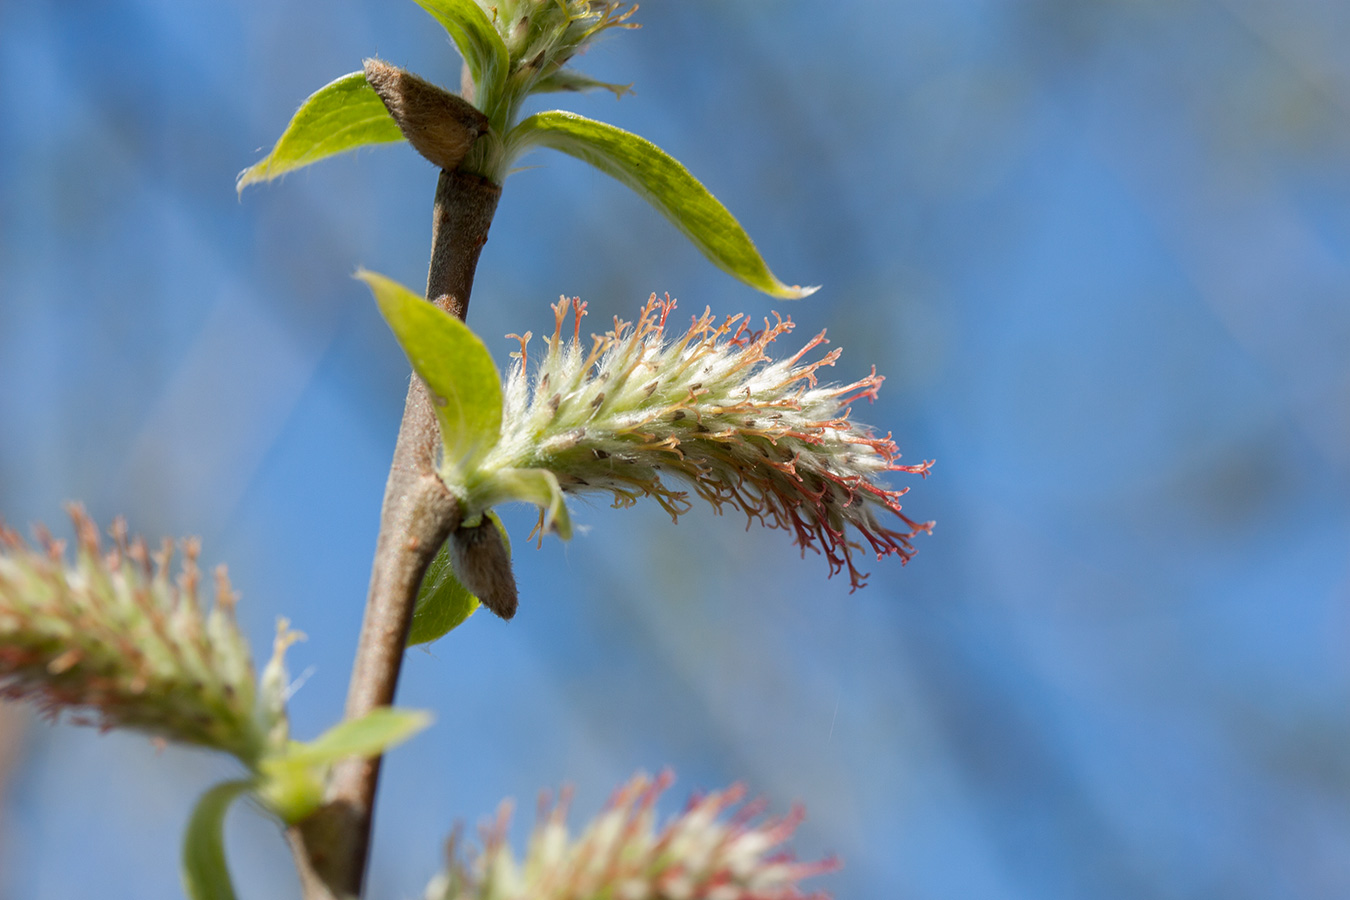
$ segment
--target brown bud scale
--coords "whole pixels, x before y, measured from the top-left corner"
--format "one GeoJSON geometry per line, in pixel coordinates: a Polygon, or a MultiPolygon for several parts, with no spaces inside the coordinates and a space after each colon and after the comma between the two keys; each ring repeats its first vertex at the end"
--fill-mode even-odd
{"type": "Polygon", "coordinates": [[[518,605],[518,594],[508,551],[494,522],[486,518],[479,526],[459,529],[452,534],[450,542],[452,566],[461,583],[486,607],[501,618],[508,620],[514,616],[518,605]]]}
{"type": "Polygon", "coordinates": [[[478,137],[489,128],[486,116],[466,100],[405,70],[376,59],[367,59],[363,65],[367,81],[384,103],[391,116],[415,150],[442,170],[451,171],[457,169],[478,137]]]}

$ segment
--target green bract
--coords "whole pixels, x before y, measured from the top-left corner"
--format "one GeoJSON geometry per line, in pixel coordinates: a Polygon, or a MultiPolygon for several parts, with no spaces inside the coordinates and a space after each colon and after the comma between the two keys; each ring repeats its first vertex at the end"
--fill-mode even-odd
{"type": "Polygon", "coordinates": [[[470,509],[486,509],[503,502],[517,501],[530,503],[540,508],[542,515],[542,528],[545,532],[554,531],[564,540],[570,540],[572,532],[569,516],[559,481],[555,474],[547,469],[503,467],[489,469],[477,483],[477,490],[469,499],[470,509]]]}
{"type": "MultiPolygon", "coordinates": [[[[464,61],[468,77],[466,96],[487,117],[488,125],[472,145],[458,168],[501,185],[518,157],[536,147],[548,147],[581,159],[630,187],[674,223],[711,262],[741,281],[772,296],[795,300],[816,290],[788,285],[773,274],[740,224],[706,188],[673,158],[651,142],[610,125],[562,111],[545,112],[519,119],[524,100],[536,93],[606,89],[622,97],[628,86],[597,81],[566,66],[600,33],[615,27],[635,27],[626,21],[634,8],[603,0],[415,0],[444,27],[464,61]]],[[[238,188],[268,180],[331,155],[370,144],[401,140],[404,135],[360,71],[336,80],[306,100],[270,154],[238,177],[238,188]]]]}

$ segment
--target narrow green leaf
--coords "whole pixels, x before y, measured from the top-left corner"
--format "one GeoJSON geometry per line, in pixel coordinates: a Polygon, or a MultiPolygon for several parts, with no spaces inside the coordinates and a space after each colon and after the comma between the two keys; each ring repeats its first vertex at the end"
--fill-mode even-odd
{"type": "Polygon", "coordinates": [[[393,746],[403,742],[428,726],[431,720],[430,713],[381,706],[359,719],[341,722],[310,742],[293,743],[281,757],[286,764],[327,765],[352,757],[370,757],[380,755],[393,746]]]}
{"type": "Polygon", "coordinates": [[[371,288],[381,311],[413,367],[429,389],[439,423],[444,451],[441,474],[454,482],[499,441],[502,417],[501,381],[487,347],[463,322],[392,280],[362,269],[356,275],[371,288]]]}
{"type": "Polygon", "coordinates": [[[251,184],[265,182],[330,156],[366,145],[402,141],[404,137],[380,99],[368,85],[363,72],[358,71],[342,77],[319,89],[302,104],[270,153],[261,161],[240,173],[236,185],[238,191],[251,184]]]}
{"type": "Polygon", "coordinates": [[[580,92],[601,89],[614,93],[617,99],[632,92],[632,85],[605,82],[597,80],[568,68],[563,68],[537,82],[531,93],[541,93],[567,91],[580,92]]]}
{"type": "Polygon", "coordinates": [[[231,803],[252,786],[249,781],[232,781],[220,784],[207,791],[199,800],[188,823],[182,851],[182,878],[184,890],[190,900],[236,900],[225,857],[223,829],[225,816],[231,803]]]}
{"type": "Polygon", "coordinates": [[[745,283],[777,298],[797,299],[815,292],[815,287],[787,286],[771,272],[741,225],[711,193],[676,160],[645,139],[608,124],[563,111],[549,111],[529,116],[512,132],[513,156],[533,146],[551,147],[586,162],[630,187],[675,224],[711,262],[745,283]]]}
{"type": "Polygon", "coordinates": [[[485,11],[473,0],[414,0],[440,22],[449,34],[468,68],[477,89],[476,102],[480,110],[490,113],[502,93],[509,67],[509,55],[505,44],[485,11]]]}
{"type": "Polygon", "coordinates": [[[527,469],[505,468],[496,471],[475,489],[471,502],[479,508],[486,508],[505,502],[513,501],[530,503],[544,510],[544,531],[555,530],[563,540],[570,540],[572,532],[569,514],[559,482],[553,472],[546,469],[527,469]]]}

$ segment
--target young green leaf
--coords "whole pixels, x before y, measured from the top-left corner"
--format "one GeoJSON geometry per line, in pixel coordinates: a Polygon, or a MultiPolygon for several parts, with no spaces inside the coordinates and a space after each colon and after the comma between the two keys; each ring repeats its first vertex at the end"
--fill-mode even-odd
{"type": "Polygon", "coordinates": [[[743,282],[773,296],[790,300],[813,294],[816,288],[786,285],[773,274],[742,227],[723,205],[676,160],[647,140],[616,127],[561,110],[538,113],[523,120],[511,134],[513,157],[533,146],[551,147],[588,163],[631,188],[675,224],[711,262],[743,282]]]}
{"type": "Polygon", "coordinates": [[[311,742],[289,742],[285,748],[266,757],[259,764],[260,778],[254,787],[257,798],[286,823],[293,824],[308,817],[322,802],[323,785],[331,765],[346,758],[376,756],[406,740],[429,724],[431,716],[424,712],[381,707],[358,719],[341,722],[311,742]]]}
{"type": "Polygon", "coordinates": [[[192,900],[236,900],[225,857],[223,830],[225,816],[232,802],[252,786],[249,781],[232,781],[217,785],[203,795],[194,809],[186,830],[182,854],[182,880],[185,893],[192,900]]]}
{"type": "Polygon", "coordinates": [[[247,185],[269,181],[289,172],[341,152],[372,144],[401,141],[405,138],[380,99],[367,83],[363,72],[358,71],[339,78],[320,89],[304,101],[272,150],[264,159],[240,173],[235,184],[240,193],[247,185]]]}
{"type": "MultiPolygon", "coordinates": [[[[411,646],[435,641],[459,626],[477,610],[481,602],[456,578],[451,561],[450,545],[447,541],[432,561],[423,579],[417,598],[407,644],[411,646]]],[[[505,528],[496,514],[490,511],[485,514],[497,528],[509,555],[510,540],[505,528]]]]}
{"type": "Polygon", "coordinates": [[[480,110],[490,111],[502,93],[509,66],[508,50],[487,14],[474,0],[414,0],[441,23],[451,37],[468,68],[477,90],[476,102],[480,110]]]}
{"type": "Polygon", "coordinates": [[[390,279],[362,269],[356,275],[370,287],[386,320],[413,367],[429,389],[440,428],[444,452],[441,475],[454,483],[499,441],[502,416],[501,382],[490,354],[480,339],[463,322],[390,279]]]}
{"type": "Polygon", "coordinates": [[[310,742],[295,742],[285,751],[284,758],[289,762],[317,765],[327,765],[347,758],[376,756],[405,741],[428,726],[432,720],[430,714],[422,711],[380,707],[360,718],[341,722],[310,742]]]}
{"type": "Polygon", "coordinates": [[[562,91],[581,92],[602,89],[614,93],[617,99],[621,99],[624,95],[632,93],[632,85],[603,82],[567,68],[563,68],[543,78],[535,84],[532,93],[564,92],[562,91]]]}
{"type": "Polygon", "coordinates": [[[448,544],[443,545],[428,568],[420,587],[407,642],[408,646],[433,642],[448,633],[468,619],[478,608],[479,600],[466,589],[454,574],[448,544]]]}

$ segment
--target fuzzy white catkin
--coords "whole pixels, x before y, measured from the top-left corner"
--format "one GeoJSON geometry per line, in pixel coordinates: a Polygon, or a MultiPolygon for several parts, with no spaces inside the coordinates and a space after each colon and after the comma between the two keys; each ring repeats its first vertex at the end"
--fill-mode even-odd
{"type": "Polygon", "coordinates": [[[906,517],[898,500],[909,488],[889,489],[878,480],[887,473],[926,474],[931,464],[901,465],[896,444],[851,418],[851,403],[874,396],[883,379],[875,373],[845,386],[818,383],[819,369],[834,365],[842,351],[835,349],[808,363],[803,357],[826,342],[823,331],[792,356],[775,361],[768,356],[770,344],[793,329],[791,319],[779,318],[756,331],[742,315],[718,320],[705,310],[683,334],[666,332],[676,302],[651,296],[636,322],[615,321],[613,329],[584,341],[579,326],[586,304],[565,298],[554,306],[555,330],[532,374],[527,332],[505,385],[501,439],[481,463],[481,470],[547,470],[567,493],[607,491],[621,507],[651,496],[676,518],[690,507],[690,491],[720,509],[729,505],[767,526],[787,530],[799,547],[823,553],[832,573],[847,570],[854,589],[868,577],[855,566],[854,552],[861,549],[907,561],[914,552],[909,539],[933,527],[906,517]],[[563,336],[569,313],[573,318],[571,336],[563,336]]]}

